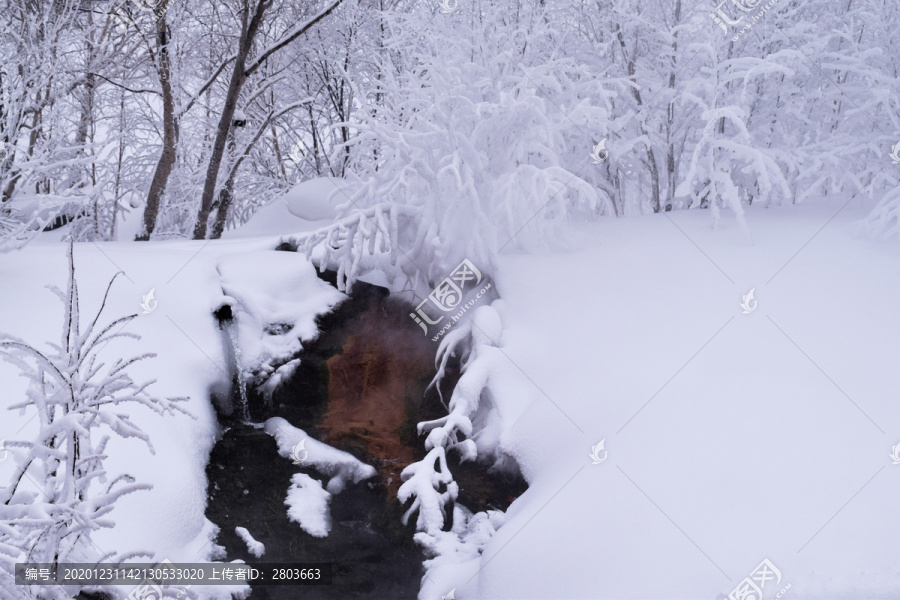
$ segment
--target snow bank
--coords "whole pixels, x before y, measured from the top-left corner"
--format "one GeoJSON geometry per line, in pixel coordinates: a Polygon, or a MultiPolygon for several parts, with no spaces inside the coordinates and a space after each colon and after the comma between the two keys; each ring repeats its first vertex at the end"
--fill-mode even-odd
{"type": "MultiPolygon", "coordinates": [[[[180,242],[75,244],[75,263],[83,314],[93,314],[113,273],[124,271],[113,288],[104,314],[110,318],[138,313],[123,332],[137,334],[141,340],[118,340],[100,352],[100,360],[114,362],[117,357],[153,352],[157,357],[131,366],[128,371],[136,381],[156,380],[147,390],[158,397],[188,396],[186,407],[194,416],[161,416],[140,406],[127,409],[130,419],[150,436],[155,455],[136,439],[110,439],[105,467],[110,474],[128,473],[154,488],[122,497],[107,518],[115,523],[114,528],[94,532],[91,539],[100,551],[121,553],[144,552],[147,561],[200,562],[222,559],[222,551],[215,543],[218,527],[205,518],[207,482],[205,468],[217,434],[217,419],[209,400],[211,389],[224,392],[229,383],[230,364],[221,331],[212,312],[226,302],[234,304],[248,352],[244,353],[256,366],[277,368],[280,360],[301,347],[302,340],[316,336],[315,317],[341,300],[344,296],[317,278],[311,265],[299,254],[262,250],[271,243],[242,241],[205,242],[180,242]],[[144,301],[153,289],[153,301],[144,301]]],[[[64,288],[66,273],[65,245],[46,240],[0,258],[0,330],[40,347],[59,339],[63,310],[57,298],[44,287],[48,282],[64,288]]],[[[0,362],[0,383],[5,393],[0,399],[0,441],[30,440],[38,424],[32,412],[7,412],[6,407],[21,400],[28,385],[10,364],[0,362]]],[[[333,461],[334,488],[375,470],[343,459],[333,461]]],[[[192,588],[202,599],[230,598],[237,587],[192,588]]],[[[0,461],[0,481],[4,486],[14,468],[14,459],[0,461]]],[[[29,482],[23,488],[39,493],[29,482]]]]}
{"type": "Polygon", "coordinates": [[[222,289],[235,315],[244,371],[252,374],[251,382],[258,384],[265,382],[264,392],[271,394],[275,387],[300,364],[293,357],[302,350],[302,343],[313,339],[319,334],[314,320],[319,315],[327,312],[347,297],[318,278],[314,267],[301,255],[291,252],[265,251],[252,251],[223,257],[218,265],[222,289]]]}
{"type": "MultiPolygon", "coordinates": [[[[117,357],[152,352],[157,357],[131,366],[128,371],[135,381],[156,380],[147,390],[158,397],[188,396],[185,406],[194,416],[161,416],[143,407],[128,408],[128,417],[150,436],[155,454],[138,440],[112,438],[106,449],[105,467],[109,474],[130,473],[138,483],[150,483],[154,488],[122,497],[108,517],[116,526],[92,533],[92,541],[102,552],[144,552],[148,561],[201,562],[216,558],[219,553],[214,541],[218,528],[205,518],[206,498],[205,468],[217,433],[216,417],[209,401],[209,390],[227,379],[221,336],[211,311],[224,301],[215,267],[216,250],[201,243],[174,243],[143,245],[127,243],[75,244],[75,262],[82,312],[86,315],[94,313],[113,274],[121,269],[127,277],[120,276],[110,294],[104,314],[109,318],[138,313],[122,332],[140,335],[140,339],[119,340],[100,351],[100,359],[111,364],[117,357]],[[140,304],[151,289],[155,289],[153,309],[145,314],[140,304]]],[[[0,257],[0,329],[39,347],[59,340],[62,318],[61,304],[44,286],[49,283],[65,288],[65,244],[37,244],[0,257]]],[[[5,391],[0,400],[0,440],[31,440],[38,428],[33,412],[7,411],[6,407],[21,400],[27,384],[10,364],[0,364],[0,384],[5,391]]],[[[0,461],[0,481],[5,485],[14,467],[14,460],[0,461]]],[[[206,592],[202,598],[229,598],[233,590],[223,587],[206,592]]]]}
{"type": "MultiPolygon", "coordinates": [[[[221,239],[230,240],[249,238],[276,238],[277,236],[315,230],[326,224],[321,221],[311,221],[302,219],[291,213],[283,197],[277,197],[268,204],[255,211],[247,222],[236,228],[224,231],[221,239]]],[[[130,239],[125,236],[120,239],[130,239]]]]}
{"type": "Polygon", "coordinates": [[[489,376],[497,406],[520,407],[495,431],[498,448],[517,459],[530,486],[507,510],[505,523],[485,545],[477,576],[461,566],[457,579],[441,578],[437,595],[455,587],[458,598],[724,598],[766,557],[782,572],[782,582],[764,588],[768,600],[790,582],[789,599],[895,597],[900,591],[897,545],[900,523],[895,517],[900,482],[889,454],[900,438],[900,405],[895,400],[900,384],[900,320],[896,319],[900,257],[853,235],[854,206],[829,222],[846,198],[827,205],[784,208],[776,214],[756,206],[746,208],[756,244],[743,242],[734,221],[722,221],[723,232],[711,231],[705,210],[577,226],[598,243],[570,255],[502,256],[495,277],[504,302],[502,348],[508,367],[489,376]],[[608,459],[591,465],[590,448],[605,438],[608,459]],[[738,304],[755,287],[758,308],[746,316],[738,304]]]}
{"type": "Polygon", "coordinates": [[[309,221],[333,220],[338,215],[338,206],[348,201],[352,188],[344,179],[332,177],[323,177],[305,181],[296,185],[285,194],[283,198],[291,214],[299,218],[309,221]]]}
{"type": "Polygon", "coordinates": [[[292,458],[295,462],[312,466],[319,472],[330,477],[326,489],[332,494],[336,494],[343,490],[348,482],[356,483],[374,476],[376,472],[375,468],[360,461],[350,454],[332,447],[310,437],[301,429],[294,427],[286,420],[280,417],[273,417],[265,422],[265,431],[275,438],[280,456],[292,458]],[[294,450],[302,441],[305,454],[297,455],[294,450]]]}
{"type": "Polygon", "coordinates": [[[245,543],[250,553],[257,558],[262,557],[265,552],[265,545],[254,538],[245,527],[236,527],[235,532],[245,543]]]}

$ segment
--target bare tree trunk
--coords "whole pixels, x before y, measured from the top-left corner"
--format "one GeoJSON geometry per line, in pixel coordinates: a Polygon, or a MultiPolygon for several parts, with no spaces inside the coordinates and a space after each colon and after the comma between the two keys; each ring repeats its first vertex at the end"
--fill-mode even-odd
{"type": "Polygon", "coordinates": [[[321,167],[319,143],[318,144],[317,126],[314,118],[312,105],[308,105],[308,110],[310,121],[310,130],[312,134],[313,142],[313,156],[315,161],[316,175],[321,177],[321,167]]]}
{"type": "MultiPolygon", "coordinates": [[[[646,163],[650,171],[652,188],[651,203],[654,213],[660,212],[660,184],[658,167],[652,146],[648,138],[646,151],[647,159],[646,163]]],[[[637,54],[637,39],[635,39],[635,47],[629,57],[624,37],[621,26],[620,26],[617,32],[617,36],[622,52],[627,64],[627,73],[632,82],[636,83],[635,75],[636,71],[635,57],[637,54]]],[[[631,91],[640,110],[644,107],[640,91],[637,87],[632,87],[631,91]]],[[[646,136],[647,132],[643,122],[640,122],[640,132],[646,136]]]]}
{"type": "Polygon", "coordinates": [[[171,65],[168,44],[168,33],[165,15],[168,1],[164,0],[155,10],[157,19],[156,24],[157,29],[156,33],[158,49],[157,68],[161,86],[163,105],[163,148],[148,191],[141,232],[135,237],[136,241],[148,241],[156,226],[161,200],[176,160],[176,142],[177,134],[171,80],[171,65]]]}
{"type": "Polygon", "coordinates": [[[210,235],[210,239],[220,239],[225,227],[227,220],[227,214],[233,199],[234,177],[229,177],[219,192],[218,205],[216,216],[210,235]]]}
{"type": "MultiPolygon", "coordinates": [[[[667,151],[666,158],[667,182],[666,199],[664,209],[667,213],[673,209],[675,191],[676,187],[677,171],[675,157],[674,125],[675,121],[675,100],[676,64],[678,44],[678,30],[673,34],[672,55],[668,85],[671,95],[667,109],[666,136],[667,151]]],[[[681,0],[675,0],[673,26],[677,27],[681,20],[682,4],[681,0]]]]}
{"type": "Polygon", "coordinates": [[[276,156],[278,163],[280,172],[284,181],[287,182],[288,179],[280,146],[278,139],[276,127],[274,125],[271,130],[272,132],[273,145],[276,156]]]}
{"type": "MultiPolygon", "coordinates": [[[[215,204],[216,213],[211,233],[210,234],[210,239],[220,239],[225,227],[227,220],[227,214],[230,208],[233,198],[234,182],[238,164],[243,157],[239,158],[235,156],[235,135],[233,127],[228,136],[228,152],[232,159],[232,168],[229,172],[224,186],[220,189],[218,199],[215,204]]],[[[251,149],[248,147],[247,152],[251,149]]]]}
{"type": "Polygon", "coordinates": [[[116,241],[117,237],[117,223],[120,197],[121,182],[125,145],[125,137],[124,133],[125,125],[125,90],[123,89],[120,96],[118,141],[118,150],[114,183],[114,196],[112,220],[110,235],[110,240],[116,241]]]}
{"type": "MultiPolygon", "coordinates": [[[[280,172],[283,179],[286,183],[288,179],[284,162],[283,156],[278,138],[276,126],[273,124],[271,128],[273,147],[280,172]]],[[[274,91],[271,92],[271,105],[275,106],[275,98],[274,91]]]]}
{"type": "Polygon", "coordinates": [[[246,61],[261,23],[265,10],[270,1],[258,0],[253,16],[248,19],[250,9],[248,0],[244,0],[242,11],[242,28],[239,46],[218,126],[209,162],[193,237],[195,239],[205,239],[219,172],[240,93],[246,79],[245,69],[246,61]]]}
{"type": "Polygon", "coordinates": [[[268,57],[280,50],[302,35],[313,26],[332,12],[343,0],[333,0],[329,6],[300,26],[294,28],[279,41],[271,46],[248,67],[246,62],[263,19],[266,9],[271,6],[273,0],[258,0],[252,16],[248,19],[250,9],[249,0],[245,0],[242,12],[242,30],[232,76],[230,80],[212,151],[208,165],[200,206],[194,230],[193,239],[205,239],[214,198],[218,176],[225,150],[228,134],[231,128],[238,98],[246,79],[265,63],[268,57]]]}

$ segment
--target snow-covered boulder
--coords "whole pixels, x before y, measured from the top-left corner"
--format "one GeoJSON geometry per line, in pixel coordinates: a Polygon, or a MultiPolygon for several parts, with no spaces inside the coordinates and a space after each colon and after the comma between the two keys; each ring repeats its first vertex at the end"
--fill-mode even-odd
{"type": "Polygon", "coordinates": [[[265,552],[265,545],[254,538],[245,527],[236,527],[235,532],[245,543],[249,553],[258,558],[262,557],[265,552]]]}

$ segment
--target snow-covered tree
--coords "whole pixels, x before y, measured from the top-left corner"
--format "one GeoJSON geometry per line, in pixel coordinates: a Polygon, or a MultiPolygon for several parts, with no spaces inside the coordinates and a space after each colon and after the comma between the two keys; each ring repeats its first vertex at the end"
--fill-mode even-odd
{"type": "Polygon", "coordinates": [[[386,14],[390,32],[385,45],[390,49],[403,48],[400,70],[384,64],[374,90],[357,89],[357,98],[380,96],[384,103],[373,112],[359,111],[358,135],[352,141],[357,151],[377,158],[362,164],[354,177],[354,194],[337,189],[334,194],[343,201],[342,232],[324,237],[318,233],[293,238],[293,244],[309,251],[327,240],[330,248],[320,267],[338,269],[343,278],[357,275],[361,267],[394,264],[387,276],[403,274],[412,290],[429,288],[465,257],[490,273],[494,254],[507,246],[536,249],[565,242],[556,236],[556,226],[562,221],[614,214],[609,196],[575,173],[589,163],[594,131],[602,127],[606,111],[604,92],[575,63],[563,57],[546,59],[539,49],[552,45],[552,33],[539,6],[521,12],[519,21],[505,22],[501,3],[477,16],[463,11],[446,16],[435,13],[435,6],[417,5],[408,11],[386,14]],[[413,221],[401,230],[395,227],[397,217],[413,221]],[[519,54],[527,50],[530,58],[523,63],[519,54]]]}
{"type": "Polygon", "coordinates": [[[751,85],[756,77],[785,72],[784,68],[772,62],[746,57],[718,59],[714,53],[708,57],[710,66],[704,69],[707,79],[694,85],[690,97],[702,110],[703,130],[694,146],[690,165],[676,193],[677,196],[691,196],[690,207],[709,206],[714,226],[719,222],[721,208],[727,207],[733,210],[743,231],[749,235],[749,230],[745,221],[743,205],[761,197],[767,205],[790,199],[790,191],[779,167],[760,142],[755,141],[746,124],[747,114],[741,106],[730,102],[734,93],[740,100],[744,95],[740,93],[751,85]]]}

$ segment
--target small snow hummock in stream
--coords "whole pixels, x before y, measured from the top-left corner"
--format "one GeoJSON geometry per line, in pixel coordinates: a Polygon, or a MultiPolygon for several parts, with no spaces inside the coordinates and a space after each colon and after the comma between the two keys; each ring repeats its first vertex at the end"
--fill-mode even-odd
{"type": "Polygon", "coordinates": [[[348,480],[354,483],[373,477],[376,473],[375,468],[360,461],[350,454],[311,438],[301,429],[294,427],[286,420],[280,417],[274,417],[267,420],[264,427],[266,432],[275,438],[279,454],[286,458],[294,458],[294,448],[303,442],[306,453],[303,462],[311,466],[324,475],[331,476],[325,489],[332,494],[336,494],[343,490],[348,480]]]}
{"type": "Polygon", "coordinates": [[[332,495],[323,489],[320,482],[303,473],[295,473],[291,479],[291,483],[285,503],[289,507],[288,512],[289,519],[299,524],[304,531],[315,537],[327,537],[331,527],[331,520],[329,510],[329,505],[332,495]]]}
{"type": "Polygon", "coordinates": [[[309,465],[322,474],[330,477],[324,490],[321,482],[303,473],[297,473],[292,476],[291,483],[285,503],[289,508],[288,515],[291,520],[298,523],[304,531],[316,537],[326,537],[331,529],[329,506],[332,495],[339,493],[345,488],[347,480],[354,483],[373,477],[376,473],[375,468],[360,461],[350,454],[311,438],[303,430],[293,426],[284,418],[274,417],[265,422],[265,431],[275,438],[280,456],[294,460],[295,464],[309,465]]]}
{"type": "Polygon", "coordinates": [[[254,538],[245,527],[236,527],[235,532],[245,543],[249,552],[258,559],[265,553],[265,545],[254,538]]]}

